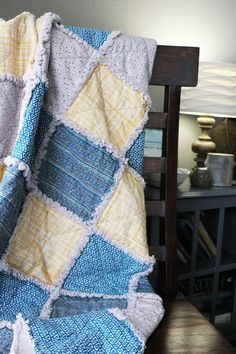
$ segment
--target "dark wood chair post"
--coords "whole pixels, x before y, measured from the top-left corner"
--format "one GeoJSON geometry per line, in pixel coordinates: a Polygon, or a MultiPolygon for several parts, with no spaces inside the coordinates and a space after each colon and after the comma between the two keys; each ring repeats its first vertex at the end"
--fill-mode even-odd
{"type": "Polygon", "coordinates": [[[160,191],[164,190],[164,195],[160,197],[165,199],[165,217],[164,221],[165,225],[164,230],[165,228],[166,264],[166,276],[165,283],[166,290],[169,295],[174,296],[177,291],[176,260],[177,249],[176,242],[176,224],[177,202],[176,198],[177,184],[177,171],[178,149],[176,148],[178,145],[179,117],[180,93],[180,86],[169,86],[165,88],[165,95],[164,110],[168,113],[168,117],[166,133],[166,143],[165,141],[166,149],[166,175],[164,181],[165,185],[160,191]]]}
{"type": "Polygon", "coordinates": [[[160,217],[160,249],[162,249],[159,260],[166,262],[159,265],[160,269],[160,287],[170,296],[175,295],[177,290],[176,261],[177,248],[176,245],[176,222],[177,188],[177,169],[178,147],[179,113],[181,86],[193,86],[197,85],[199,49],[191,47],[157,46],[157,51],[153,69],[152,77],[150,81],[150,85],[165,86],[164,109],[164,113],[151,113],[150,120],[147,125],[148,128],[163,129],[163,135],[162,158],[146,158],[144,165],[144,173],[157,172],[161,173],[160,200],[146,202],[147,215],[160,217]]]}

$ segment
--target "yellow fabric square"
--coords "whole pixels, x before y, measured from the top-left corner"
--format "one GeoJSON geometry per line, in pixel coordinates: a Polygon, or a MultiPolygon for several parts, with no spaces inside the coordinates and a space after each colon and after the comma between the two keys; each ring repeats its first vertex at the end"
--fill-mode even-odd
{"type": "Polygon", "coordinates": [[[0,182],[2,180],[6,167],[5,165],[0,165],[0,182]]]}
{"type": "Polygon", "coordinates": [[[59,277],[64,270],[75,248],[77,248],[85,242],[85,231],[84,227],[54,207],[47,205],[42,199],[35,197],[30,197],[29,203],[21,220],[13,242],[10,246],[6,259],[8,264],[19,271],[49,285],[55,285],[59,277]]]}
{"type": "Polygon", "coordinates": [[[107,66],[103,65],[98,65],[69,109],[67,113],[67,118],[75,124],[79,128],[85,130],[88,134],[90,133],[97,138],[104,139],[107,143],[111,144],[121,151],[125,146],[130,136],[135,130],[142,120],[144,116],[147,106],[142,94],[126,84],[111,73],[107,66]]]}
{"type": "Polygon", "coordinates": [[[0,74],[5,73],[15,75],[22,77],[31,67],[34,61],[36,48],[38,40],[38,30],[40,29],[40,25],[41,19],[36,20],[32,14],[28,13],[24,13],[8,21],[0,20],[0,74]]]}
{"type": "Polygon", "coordinates": [[[125,170],[114,194],[102,214],[98,223],[98,231],[105,236],[109,238],[125,250],[131,251],[135,255],[144,260],[149,257],[146,234],[146,226],[145,207],[143,187],[128,170],[125,170]]]}

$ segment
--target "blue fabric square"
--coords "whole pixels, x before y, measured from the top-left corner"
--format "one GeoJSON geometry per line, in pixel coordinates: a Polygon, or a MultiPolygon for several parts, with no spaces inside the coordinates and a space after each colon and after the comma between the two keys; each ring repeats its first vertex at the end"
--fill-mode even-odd
{"type": "Polygon", "coordinates": [[[105,42],[107,38],[110,33],[106,31],[94,28],[86,28],[71,26],[64,26],[68,29],[73,32],[80,37],[89,44],[96,49],[100,49],[98,48],[105,42]]]}
{"type": "Polygon", "coordinates": [[[141,175],[142,173],[143,167],[144,147],[144,136],[145,138],[144,130],[136,139],[133,143],[129,150],[127,152],[126,156],[129,160],[128,159],[128,164],[133,168],[141,175]]]}
{"type": "Polygon", "coordinates": [[[87,297],[83,298],[79,297],[61,296],[54,304],[52,313],[51,317],[61,317],[72,316],[90,312],[95,311],[99,311],[104,310],[110,308],[118,308],[123,309],[127,308],[127,299],[107,299],[95,297],[87,297]]]}
{"type": "Polygon", "coordinates": [[[51,138],[47,148],[47,152],[42,164],[38,178],[38,186],[40,190],[55,201],[57,201],[63,206],[85,220],[92,218],[95,209],[102,200],[105,194],[109,192],[114,183],[114,175],[120,167],[120,162],[111,154],[104,149],[93,144],[85,137],[62,124],[58,126],[55,132],[51,138]]]}
{"type": "Polygon", "coordinates": [[[145,271],[148,269],[148,265],[139,263],[135,260],[116,247],[110,244],[101,237],[97,235],[92,235],[87,245],[73,267],[65,280],[63,287],[64,288],[71,291],[79,291],[89,293],[100,293],[116,295],[122,295],[127,293],[130,279],[136,273],[145,271]]]}
{"type": "MultiPolygon", "coordinates": [[[[41,107],[44,95],[46,91],[46,87],[45,84],[40,82],[40,83],[36,85],[34,89],[29,103],[26,110],[22,126],[20,130],[19,135],[12,152],[12,156],[17,158],[25,163],[31,167],[35,156],[36,150],[36,136],[39,124],[41,107]]],[[[43,122],[41,122],[40,127],[43,126],[43,122]]]]}
{"type": "Polygon", "coordinates": [[[155,293],[155,292],[152,287],[152,285],[151,285],[147,276],[146,276],[139,278],[139,282],[137,288],[137,292],[142,293],[155,293]]]}
{"type": "Polygon", "coordinates": [[[42,110],[41,110],[39,118],[39,124],[38,128],[36,132],[35,139],[35,151],[34,153],[36,154],[39,148],[42,143],[45,136],[52,122],[53,118],[53,117],[48,114],[42,110]]]}
{"type": "Polygon", "coordinates": [[[6,328],[2,328],[4,329],[0,329],[0,354],[6,354],[10,353],[11,346],[13,338],[13,331],[6,328]]]}
{"type": "Polygon", "coordinates": [[[25,182],[22,171],[18,171],[16,167],[8,167],[5,172],[3,179],[0,184],[0,206],[1,204],[0,213],[0,255],[4,252],[15,226],[22,207],[22,205],[27,194],[25,182]]]}
{"type": "Polygon", "coordinates": [[[39,316],[43,306],[49,297],[48,292],[42,289],[34,283],[27,281],[21,280],[17,278],[10,274],[4,272],[0,272],[0,321],[6,321],[15,322],[17,313],[21,313],[24,318],[29,319],[39,316]]]}
{"type": "Polygon", "coordinates": [[[49,320],[43,321],[38,320],[30,321],[31,334],[34,339],[36,354],[116,354],[141,353],[141,343],[130,328],[129,324],[125,321],[120,321],[107,311],[93,312],[76,316],[60,318],[54,318],[49,320]]]}

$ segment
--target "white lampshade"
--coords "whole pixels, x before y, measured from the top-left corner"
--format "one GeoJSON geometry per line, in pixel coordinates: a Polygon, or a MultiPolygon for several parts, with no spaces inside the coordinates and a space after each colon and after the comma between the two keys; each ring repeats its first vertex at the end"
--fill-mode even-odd
{"type": "Polygon", "coordinates": [[[204,115],[216,117],[232,118],[236,118],[236,64],[213,62],[199,62],[199,74],[198,85],[195,87],[183,88],[181,94],[181,98],[180,113],[194,115],[202,116],[204,115]]]}

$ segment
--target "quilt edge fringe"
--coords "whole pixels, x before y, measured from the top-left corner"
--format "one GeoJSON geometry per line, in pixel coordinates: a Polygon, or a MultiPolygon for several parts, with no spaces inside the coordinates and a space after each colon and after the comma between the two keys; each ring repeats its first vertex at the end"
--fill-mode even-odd
{"type": "Polygon", "coordinates": [[[142,344],[141,353],[143,353],[146,347],[145,343],[148,338],[153,332],[157,327],[161,321],[164,315],[165,310],[164,309],[162,300],[158,294],[152,293],[137,293],[133,294],[128,294],[128,304],[127,308],[123,310],[118,308],[108,309],[108,311],[114,315],[118,320],[122,321],[126,320],[128,323],[132,331],[137,337],[142,344]],[[136,312],[139,315],[135,316],[136,312]]]}
{"type": "Polygon", "coordinates": [[[11,330],[12,328],[13,330],[13,326],[14,324],[12,322],[3,320],[4,321],[0,321],[0,329],[6,328],[11,330]]]}
{"type": "Polygon", "coordinates": [[[23,354],[21,353],[34,354],[35,352],[35,345],[33,337],[31,336],[30,329],[28,325],[27,321],[25,321],[20,312],[16,317],[16,321],[13,326],[13,339],[11,347],[10,352],[9,354],[23,354]],[[20,348],[23,344],[24,348],[20,348]],[[25,337],[24,339],[21,337],[25,337]],[[24,351],[21,350],[23,349],[24,351]]]}

